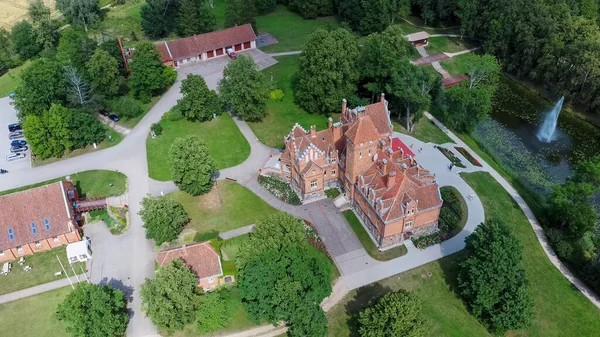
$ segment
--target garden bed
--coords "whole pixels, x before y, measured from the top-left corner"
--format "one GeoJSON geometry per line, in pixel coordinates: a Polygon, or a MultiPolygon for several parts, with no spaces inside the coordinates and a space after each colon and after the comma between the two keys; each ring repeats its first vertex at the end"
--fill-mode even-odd
{"type": "Polygon", "coordinates": [[[337,188],[331,188],[324,191],[324,192],[327,197],[333,199],[337,198],[341,193],[339,189],[337,188]]]}
{"type": "Polygon", "coordinates": [[[464,168],[466,167],[458,157],[456,157],[452,151],[442,147],[436,146],[437,149],[441,152],[451,161],[454,166],[464,168]]]}
{"type": "Polygon", "coordinates": [[[480,162],[470,154],[467,150],[462,147],[455,147],[456,150],[462,155],[473,165],[480,167],[482,166],[480,162]]]}
{"type": "Polygon", "coordinates": [[[262,186],[278,198],[289,204],[296,205],[300,205],[301,203],[300,199],[296,193],[289,185],[287,182],[275,176],[258,175],[258,181],[260,184],[262,186]]]}

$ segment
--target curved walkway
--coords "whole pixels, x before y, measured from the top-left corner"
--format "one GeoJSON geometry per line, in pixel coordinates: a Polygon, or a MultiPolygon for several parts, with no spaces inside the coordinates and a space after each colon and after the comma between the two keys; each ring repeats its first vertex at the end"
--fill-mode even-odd
{"type": "Polygon", "coordinates": [[[492,176],[512,197],[521,209],[527,218],[533,229],[538,241],[542,247],[547,257],[558,270],[585,296],[597,307],[600,308],[600,297],[591,290],[568,269],[567,266],[560,261],[554,252],[549,243],[540,224],[535,217],[532,211],[524,200],[514,188],[503,177],[481,158],[478,154],[473,151],[459,138],[439,121],[426,111],[425,116],[431,120],[459,146],[468,150],[482,165],[483,170],[489,172],[492,176]]]}

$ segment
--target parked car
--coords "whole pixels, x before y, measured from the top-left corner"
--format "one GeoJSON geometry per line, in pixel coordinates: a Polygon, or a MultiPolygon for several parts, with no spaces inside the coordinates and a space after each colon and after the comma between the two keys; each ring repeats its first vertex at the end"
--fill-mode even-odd
{"type": "Polygon", "coordinates": [[[121,119],[116,115],[114,114],[110,114],[109,116],[108,114],[108,118],[115,122],[117,122],[121,119]]]}
{"type": "Polygon", "coordinates": [[[235,60],[236,58],[237,60],[237,55],[234,50],[235,49],[230,48],[226,50],[227,53],[230,58],[235,60]]]}
{"type": "Polygon", "coordinates": [[[13,124],[9,124],[8,127],[9,132],[14,132],[22,129],[21,125],[19,123],[15,123],[13,124]]]}
{"type": "Polygon", "coordinates": [[[28,144],[27,143],[25,140],[12,140],[11,142],[11,146],[14,147],[22,147],[28,144]]]}
{"type": "Polygon", "coordinates": [[[98,113],[104,116],[109,116],[110,113],[108,113],[110,112],[104,109],[101,109],[97,112],[100,112],[98,113]]]}
{"type": "Polygon", "coordinates": [[[25,153],[21,153],[23,152],[19,153],[12,153],[6,156],[6,160],[8,161],[12,161],[24,158],[26,157],[25,153]]]}
{"type": "Polygon", "coordinates": [[[24,137],[23,132],[24,131],[20,130],[18,131],[17,131],[9,133],[9,139],[12,140],[22,138],[24,137]]]}
{"type": "Polygon", "coordinates": [[[10,148],[10,152],[14,153],[25,152],[29,149],[28,148],[27,146],[14,147],[14,146],[10,148]]]}

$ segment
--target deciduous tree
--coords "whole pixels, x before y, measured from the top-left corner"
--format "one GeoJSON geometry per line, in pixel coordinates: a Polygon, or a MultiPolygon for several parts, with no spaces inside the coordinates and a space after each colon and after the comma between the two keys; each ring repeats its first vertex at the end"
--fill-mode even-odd
{"type": "Polygon", "coordinates": [[[146,238],[154,240],[157,246],[165,242],[175,240],[184,227],[188,222],[189,218],[183,207],[175,201],[169,198],[163,196],[159,197],[153,197],[149,196],[142,199],[141,203],[142,208],[139,212],[140,217],[144,223],[144,227],[146,231],[146,238]]]}
{"type": "Polygon", "coordinates": [[[36,0],[31,2],[28,8],[28,13],[33,25],[36,35],[36,42],[48,50],[53,48],[56,40],[54,29],[50,16],[50,9],[44,5],[43,0],[36,0]]]}
{"type": "Polygon", "coordinates": [[[0,48],[0,67],[5,66],[8,68],[12,68],[18,66],[22,62],[16,50],[11,37],[11,33],[4,28],[0,28],[0,45],[4,46],[4,48],[0,48]]]}
{"type": "Polygon", "coordinates": [[[206,0],[180,0],[177,17],[177,33],[183,37],[190,36],[196,34],[200,34],[212,31],[216,25],[216,19],[206,0]]]}
{"type": "Polygon", "coordinates": [[[67,97],[68,101],[72,104],[76,106],[82,106],[86,105],[91,102],[92,98],[92,91],[89,86],[83,75],[73,66],[69,65],[64,67],[65,71],[65,75],[67,80],[68,85],[67,92],[67,97]]]}
{"type": "Polygon", "coordinates": [[[294,79],[296,100],[301,107],[310,112],[326,113],[339,111],[342,98],[350,97],[356,91],[359,78],[358,62],[359,54],[358,47],[355,37],[348,31],[344,29],[339,29],[329,32],[323,29],[316,29],[308,38],[299,57],[299,66],[294,79]]]}
{"type": "Polygon", "coordinates": [[[107,51],[99,48],[94,53],[87,63],[86,68],[92,91],[109,99],[117,95],[120,87],[122,83],[122,79],[119,74],[118,63],[107,51]]]}
{"type": "Polygon", "coordinates": [[[414,337],[421,337],[426,335],[426,322],[421,316],[422,307],[419,298],[412,293],[401,288],[399,291],[388,293],[381,298],[373,305],[364,309],[360,312],[358,321],[360,336],[365,337],[397,336],[414,337]]]}
{"type": "Polygon", "coordinates": [[[212,292],[200,297],[199,303],[197,309],[197,329],[198,333],[203,335],[223,328],[228,321],[232,318],[228,312],[226,303],[219,292],[212,292]]]}
{"type": "Polygon", "coordinates": [[[126,75],[126,69],[121,49],[120,48],[119,43],[117,39],[110,39],[105,41],[99,45],[99,49],[105,50],[117,61],[119,73],[122,76],[126,75]]]}
{"type": "Polygon", "coordinates": [[[94,52],[97,47],[96,42],[87,36],[84,32],[73,29],[67,29],[62,31],[59,41],[56,58],[64,65],[72,65],[77,68],[77,70],[83,73],[85,70],[86,64],[94,52]]]}
{"type": "Polygon", "coordinates": [[[213,114],[220,115],[222,111],[219,102],[217,94],[214,90],[209,90],[207,84],[202,76],[189,74],[181,83],[181,87],[180,91],[183,97],[177,101],[177,105],[185,117],[190,120],[201,121],[211,120],[213,118],[213,114]]]}
{"type": "Polygon", "coordinates": [[[110,107],[112,111],[120,117],[128,119],[134,118],[141,115],[143,111],[142,107],[133,99],[127,96],[122,96],[110,102],[110,107]]]}
{"type": "Polygon", "coordinates": [[[60,11],[75,25],[83,25],[86,33],[88,29],[88,25],[93,24],[98,17],[99,11],[99,0],[56,0],[56,8],[60,11]]]}
{"type": "Polygon", "coordinates": [[[334,6],[332,0],[289,0],[289,7],[292,11],[296,12],[306,19],[314,19],[321,16],[328,16],[333,14],[334,6]]]}
{"type": "Polygon", "coordinates": [[[147,279],[141,288],[142,304],[142,308],[155,325],[171,333],[178,330],[182,330],[186,324],[193,322],[196,316],[196,309],[201,295],[201,291],[197,284],[197,276],[179,258],[172,261],[166,266],[160,268],[156,271],[154,279],[147,279]]]}
{"type": "Polygon", "coordinates": [[[64,104],[66,100],[67,86],[64,70],[59,63],[54,60],[42,58],[33,62],[21,75],[21,84],[16,90],[16,95],[15,104],[19,111],[19,116],[22,117],[29,114],[35,114],[40,115],[49,108],[52,103],[64,104]]]}
{"type": "Polygon", "coordinates": [[[38,42],[36,37],[36,33],[33,27],[29,22],[25,21],[21,21],[14,25],[11,30],[11,37],[12,43],[16,51],[23,60],[26,60],[34,57],[38,55],[42,48],[42,47],[38,42]]]}
{"type": "Polygon", "coordinates": [[[472,314],[489,327],[492,332],[501,334],[508,330],[518,330],[531,324],[533,314],[532,310],[533,302],[524,270],[521,264],[522,256],[522,248],[518,240],[504,223],[497,220],[490,220],[479,226],[465,241],[466,245],[467,256],[461,263],[461,268],[458,280],[460,292],[463,298],[472,314]]]}
{"type": "Polygon", "coordinates": [[[141,25],[142,29],[147,36],[154,39],[164,37],[174,30],[178,11],[178,6],[179,2],[175,0],[146,0],[146,4],[143,5],[140,10],[141,18],[141,25]]]}
{"type": "Polygon", "coordinates": [[[250,23],[254,28],[256,24],[257,9],[256,8],[255,0],[226,0],[225,3],[226,8],[225,15],[225,23],[226,27],[231,27],[250,23]]]}
{"type": "Polygon", "coordinates": [[[255,3],[256,8],[259,13],[264,13],[276,7],[277,1],[275,0],[256,0],[255,3]]]}
{"type": "Polygon", "coordinates": [[[179,138],[174,141],[169,152],[169,159],[171,163],[171,170],[174,182],[180,189],[194,195],[201,195],[209,192],[214,183],[213,175],[216,171],[216,165],[210,154],[207,146],[204,141],[197,136],[190,136],[186,138],[179,138]]]}
{"type": "Polygon", "coordinates": [[[259,72],[256,68],[256,65],[251,57],[244,55],[239,55],[238,59],[226,66],[223,73],[223,77],[219,83],[218,89],[221,102],[233,112],[248,121],[260,121],[266,115],[266,102],[269,96],[269,92],[268,81],[263,73],[259,72]]]}
{"type": "Polygon", "coordinates": [[[129,84],[135,96],[145,101],[149,101],[153,95],[158,94],[165,86],[164,66],[160,59],[160,53],[151,42],[140,42],[137,47],[131,62],[130,67],[132,74],[129,80],[129,84]]]}
{"type": "Polygon", "coordinates": [[[76,285],[75,290],[68,295],[63,303],[59,304],[57,314],[58,319],[66,323],[66,329],[73,337],[113,337],[124,336],[129,318],[126,307],[126,301],[123,292],[108,285],[103,286],[84,282],[76,285]]]}

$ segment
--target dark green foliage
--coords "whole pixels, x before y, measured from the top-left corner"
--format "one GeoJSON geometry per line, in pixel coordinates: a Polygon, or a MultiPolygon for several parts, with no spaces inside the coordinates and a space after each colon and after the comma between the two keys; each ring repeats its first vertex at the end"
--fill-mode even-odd
{"type": "Polygon", "coordinates": [[[567,233],[574,236],[578,236],[594,228],[597,220],[597,214],[593,206],[590,201],[590,197],[594,194],[595,190],[591,185],[583,183],[577,183],[572,181],[568,181],[561,185],[556,185],[547,200],[548,204],[548,211],[553,226],[563,229],[567,233]]]}
{"type": "Polygon", "coordinates": [[[0,45],[4,46],[0,50],[0,68],[4,67],[8,68],[12,68],[17,66],[21,64],[21,59],[16,50],[10,32],[3,28],[0,28],[0,45]]]}
{"type": "Polygon", "coordinates": [[[15,104],[19,111],[20,118],[30,114],[35,114],[40,115],[50,107],[51,103],[64,103],[66,99],[66,81],[63,69],[57,61],[42,58],[36,61],[21,74],[21,84],[16,90],[17,99],[15,100],[15,104]]]}
{"type": "Polygon", "coordinates": [[[98,144],[106,138],[106,127],[95,118],[95,117],[88,113],[80,111],[74,111],[71,117],[69,124],[72,146],[73,149],[79,149],[95,143],[98,144]]]}
{"type": "Polygon", "coordinates": [[[194,195],[201,195],[209,192],[213,185],[214,181],[213,174],[217,171],[215,163],[209,152],[208,148],[204,141],[197,136],[190,136],[186,138],[179,138],[174,141],[169,152],[169,158],[171,165],[173,180],[180,189],[194,195]]]}
{"type": "Polygon", "coordinates": [[[503,222],[496,220],[490,220],[479,226],[472,235],[466,238],[466,250],[468,255],[462,263],[458,280],[460,292],[471,313],[487,326],[492,332],[500,334],[510,330],[517,330],[530,325],[533,317],[532,309],[533,304],[528,282],[525,276],[525,272],[521,264],[522,256],[522,248],[518,240],[503,222]]]}
{"type": "Polygon", "coordinates": [[[333,14],[334,7],[332,0],[289,0],[289,5],[290,10],[296,12],[306,19],[314,19],[321,16],[328,16],[333,14]]]}
{"type": "Polygon", "coordinates": [[[257,230],[250,234],[249,240],[241,246],[237,257],[243,257],[239,263],[239,271],[238,286],[250,317],[255,321],[265,320],[271,323],[286,321],[290,330],[289,334],[293,336],[327,336],[326,320],[319,304],[331,291],[330,279],[331,275],[330,264],[325,255],[314,255],[309,253],[309,245],[304,239],[303,223],[288,214],[276,214],[257,224],[257,230]]]}
{"type": "Polygon", "coordinates": [[[126,70],[124,61],[122,53],[117,39],[111,39],[105,41],[99,45],[99,48],[108,52],[117,62],[118,67],[120,75],[123,76],[126,74],[126,70]]]}
{"type": "Polygon", "coordinates": [[[210,8],[209,3],[205,0],[179,0],[179,4],[176,27],[178,35],[184,37],[196,34],[200,34],[212,31],[216,25],[216,20],[214,15],[210,8]]]}
{"type": "Polygon", "coordinates": [[[348,31],[344,29],[339,29],[329,32],[323,29],[317,29],[309,37],[304,46],[298,62],[299,66],[294,79],[296,101],[303,108],[312,113],[322,113],[339,112],[341,99],[354,95],[359,78],[358,63],[359,53],[356,38],[348,31]]]}
{"type": "Polygon", "coordinates": [[[426,335],[426,322],[421,316],[422,307],[419,298],[412,293],[401,288],[399,291],[386,294],[371,306],[366,308],[360,312],[358,320],[360,336],[365,337],[399,336],[412,337],[422,337],[426,335]]]}
{"type": "Polygon", "coordinates": [[[171,77],[167,83],[165,76],[170,74],[163,69],[165,68],[160,59],[160,53],[151,42],[140,42],[137,47],[130,64],[130,69],[132,74],[129,80],[129,85],[135,96],[145,101],[149,101],[152,96],[160,93],[167,86],[172,79],[171,77]]]}
{"type": "Polygon", "coordinates": [[[96,42],[87,36],[84,32],[73,29],[66,29],[61,32],[56,58],[63,66],[72,65],[82,72],[86,69],[86,64],[94,52],[97,47],[96,42]]]}
{"type": "Polygon", "coordinates": [[[28,11],[29,16],[33,25],[36,37],[36,43],[40,45],[45,49],[48,50],[53,48],[56,40],[55,24],[51,19],[51,13],[50,8],[46,7],[42,0],[34,0],[29,4],[28,11]]]}
{"type": "Polygon", "coordinates": [[[216,92],[213,90],[209,90],[207,84],[202,76],[190,74],[182,81],[180,91],[183,97],[177,101],[177,105],[182,114],[189,120],[200,121],[207,121],[213,119],[213,114],[220,115],[222,111],[216,92]]]}
{"type": "Polygon", "coordinates": [[[100,9],[99,8],[99,0],[56,0],[56,8],[63,13],[66,18],[74,25],[83,25],[87,33],[87,25],[93,24],[98,17],[100,9]]]}
{"type": "Polygon", "coordinates": [[[106,51],[102,49],[98,48],[86,63],[87,76],[90,80],[90,86],[93,92],[104,97],[109,98],[116,96],[123,81],[119,73],[118,64],[117,60],[106,51]]]}
{"type": "Polygon", "coordinates": [[[188,215],[180,204],[170,198],[164,197],[153,197],[149,196],[142,199],[141,203],[142,207],[139,213],[146,229],[146,238],[154,240],[156,245],[158,246],[165,242],[175,240],[189,220],[188,215]]]}
{"type": "Polygon", "coordinates": [[[264,13],[275,8],[277,1],[275,0],[256,0],[255,2],[255,6],[258,12],[260,13],[264,13]]]}
{"type": "Polygon", "coordinates": [[[416,237],[412,237],[411,240],[415,246],[416,247],[420,249],[424,249],[428,247],[442,242],[442,238],[439,232],[437,232],[427,235],[423,235],[416,237]]]}
{"type": "Polygon", "coordinates": [[[171,333],[178,330],[182,330],[186,324],[193,322],[196,316],[196,312],[202,291],[197,285],[198,281],[196,275],[179,259],[171,261],[168,265],[160,268],[156,271],[154,279],[147,279],[141,288],[142,304],[142,308],[155,325],[171,333]]]}
{"type": "Polygon", "coordinates": [[[66,323],[66,331],[75,337],[113,337],[124,336],[129,318],[126,305],[127,305],[123,292],[108,285],[102,286],[90,283],[83,282],[75,285],[75,290],[68,295],[63,303],[59,304],[56,314],[57,318],[66,323]]]}
{"type": "Polygon", "coordinates": [[[140,116],[143,112],[142,107],[133,99],[126,96],[122,96],[115,100],[110,103],[110,107],[113,113],[122,118],[129,119],[140,116]]]}
{"type": "Polygon", "coordinates": [[[151,131],[154,132],[155,135],[158,136],[161,134],[163,129],[161,123],[160,125],[160,121],[159,123],[153,123],[151,126],[151,131]]]}
{"type": "Polygon", "coordinates": [[[240,55],[237,60],[228,64],[223,71],[223,77],[219,83],[218,88],[220,100],[225,107],[242,118],[247,121],[259,121],[263,119],[266,113],[266,102],[269,97],[269,86],[268,81],[264,74],[256,69],[256,65],[250,56],[240,55]]]}
{"type": "Polygon", "coordinates": [[[229,321],[232,317],[229,316],[227,310],[227,304],[222,297],[219,292],[212,292],[200,297],[199,303],[197,307],[197,330],[199,334],[205,334],[216,331],[223,328],[229,321]]]}
{"type": "Polygon", "coordinates": [[[164,37],[174,30],[177,20],[179,1],[165,0],[146,0],[146,4],[143,5],[140,10],[141,20],[141,26],[145,35],[153,39],[156,39],[164,37]]]}
{"type": "Polygon", "coordinates": [[[36,38],[36,34],[33,27],[29,22],[25,21],[21,21],[14,25],[11,30],[11,36],[12,44],[15,50],[19,55],[21,59],[26,60],[37,56],[42,49],[42,45],[38,43],[36,38]]]}
{"type": "Polygon", "coordinates": [[[400,22],[402,18],[408,15],[410,11],[410,0],[384,0],[380,1],[362,0],[340,0],[339,5],[339,13],[342,18],[350,27],[353,31],[365,35],[376,32],[380,32],[384,30],[389,26],[400,22]]]}
{"type": "Polygon", "coordinates": [[[256,30],[256,22],[255,18],[257,15],[257,10],[255,0],[225,0],[226,11],[225,12],[225,27],[231,27],[250,23],[256,30]]]}
{"type": "Polygon", "coordinates": [[[265,188],[280,199],[290,204],[295,205],[300,205],[301,201],[295,191],[290,187],[288,183],[273,176],[258,175],[258,182],[265,188]]]}

